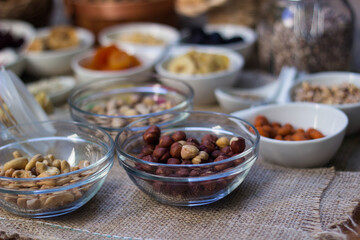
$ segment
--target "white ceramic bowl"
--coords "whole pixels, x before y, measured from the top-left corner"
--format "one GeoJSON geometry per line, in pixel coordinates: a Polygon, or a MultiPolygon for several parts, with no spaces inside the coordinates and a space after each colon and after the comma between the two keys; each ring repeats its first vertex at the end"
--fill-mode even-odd
{"type": "Polygon", "coordinates": [[[121,48],[123,50],[139,59],[141,65],[139,66],[123,70],[106,71],[94,70],[83,67],[82,64],[90,60],[94,56],[95,52],[94,50],[88,51],[73,58],[71,66],[77,78],[81,82],[88,82],[99,79],[121,78],[125,79],[131,77],[136,81],[143,81],[149,77],[151,73],[152,68],[154,65],[157,57],[148,52],[140,52],[130,51],[129,49],[121,48]]]}
{"type": "Polygon", "coordinates": [[[235,82],[238,75],[244,64],[244,60],[242,56],[236,52],[229,49],[217,47],[211,47],[196,45],[184,45],[182,46],[178,46],[172,47],[168,55],[156,65],[156,71],[161,76],[160,81],[167,83],[167,78],[177,79],[188,83],[194,90],[195,96],[193,101],[197,104],[210,104],[215,102],[214,90],[220,86],[232,86],[235,82]],[[230,65],[228,69],[224,71],[215,72],[215,73],[191,75],[187,74],[177,74],[167,70],[167,65],[172,58],[185,54],[192,50],[199,52],[226,55],[230,60],[230,65]]]}
{"type": "Polygon", "coordinates": [[[288,123],[292,124],[295,128],[302,128],[306,129],[312,127],[322,132],[326,137],[312,140],[300,141],[290,141],[276,140],[261,136],[260,141],[260,155],[267,161],[288,167],[307,168],[324,166],[333,157],[339,148],[343,140],[348,122],[347,116],[341,111],[333,107],[321,104],[303,103],[285,103],[287,104],[261,106],[232,113],[233,115],[253,123],[256,116],[263,115],[271,122],[276,121],[282,124],[288,123]]]}
{"type": "MultiPolygon", "coordinates": [[[[355,85],[360,88],[360,74],[348,72],[322,72],[320,73],[311,74],[303,76],[290,88],[289,93],[289,100],[293,101],[294,92],[296,88],[301,87],[301,83],[304,81],[308,82],[313,85],[322,85],[329,86],[338,85],[344,83],[351,83],[355,85]]],[[[360,102],[352,104],[344,104],[332,105],[335,107],[343,111],[347,115],[349,119],[349,123],[346,132],[347,134],[351,134],[356,132],[360,130],[360,102]]]]}
{"type": "MultiPolygon", "coordinates": [[[[56,75],[63,75],[71,73],[71,62],[72,58],[78,54],[82,53],[89,49],[94,43],[94,36],[91,32],[87,30],[82,28],[76,27],[77,34],[80,41],[79,46],[69,48],[60,50],[37,52],[27,51],[26,55],[27,65],[26,71],[30,74],[37,77],[48,77],[56,75]]],[[[37,37],[42,37],[48,35],[50,31],[50,28],[46,28],[38,31],[37,33],[37,37]]]]}
{"type": "Polygon", "coordinates": [[[76,82],[74,78],[70,76],[57,76],[47,79],[43,79],[39,81],[28,84],[27,87],[30,92],[30,93],[35,94],[39,92],[44,91],[48,96],[53,103],[56,104],[64,103],[70,94],[70,93],[74,88],[76,84],[76,82]]]}
{"type": "Polygon", "coordinates": [[[0,20],[0,29],[4,30],[4,29],[8,30],[14,35],[17,37],[23,37],[24,39],[24,44],[20,48],[16,55],[17,55],[16,60],[6,65],[5,68],[12,71],[19,76],[19,74],[20,76],[25,68],[26,64],[24,57],[24,51],[28,44],[31,42],[35,35],[35,28],[31,25],[29,23],[17,20],[13,20],[3,19],[5,20],[0,20]]]}
{"type": "Polygon", "coordinates": [[[116,25],[105,29],[99,33],[99,41],[101,45],[105,46],[113,44],[117,45],[120,48],[133,48],[142,52],[146,51],[150,52],[154,55],[156,55],[159,57],[156,59],[160,59],[168,48],[178,43],[180,39],[180,35],[179,31],[172,27],[164,24],[154,23],[139,22],[137,23],[128,23],[116,25]],[[164,41],[164,45],[149,45],[139,44],[128,42],[122,41],[118,38],[122,35],[127,34],[132,34],[134,33],[140,33],[149,35],[161,40],[164,41]]]}

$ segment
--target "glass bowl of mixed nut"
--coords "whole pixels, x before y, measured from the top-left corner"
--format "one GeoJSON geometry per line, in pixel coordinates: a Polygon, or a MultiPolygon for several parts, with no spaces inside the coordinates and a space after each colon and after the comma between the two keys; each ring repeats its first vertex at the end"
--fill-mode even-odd
{"type": "Polygon", "coordinates": [[[326,104],[333,106],[343,111],[349,117],[349,123],[346,131],[347,135],[360,131],[360,74],[348,72],[323,72],[319,73],[306,75],[300,78],[298,82],[291,87],[289,91],[289,96],[292,102],[308,102],[326,104]]]}
{"type": "MultiPolygon", "coordinates": [[[[189,110],[192,108],[193,92],[190,86],[180,81],[170,79],[166,84],[162,84],[154,82],[140,82],[124,81],[120,79],[113,79],[93,82],[77,89],[69,98],[70,110],[72,118],[76,121],[84,122],[94,124],[108,131],[114,138],[121,129],[128,124],[134,121],[145,117],[149,117],[146,123],[142,122],[147,125],[155,124],[163,119],[166,114],[175,111],[189,110]]],[[[157,80],[155,76],[153,80],[157,80]]]]}
{"type": "Polygon", "coordinates": [[[0,207],[14,214],[25,217],[38,218],[44,218],[62,215],[73,211],[81,207],[95,195],[103,184],[113,164],[114,156],[114,143],[111,137],[103,130],[95,127],[79,123],[62,121],[48,121],[46,122],[28,123],[8,128],[1,131],[0,164],[0,207]]]}
{"type": "Polygon", "coordinates": [[[208,112],[186,111],[171,114],[167,116],[167,120],[150,126],[141,127],[141,122],[148,122],[146,118],[130,124],[121,131],[116,139],[116,145],[119,162],[123,166],[131,180],[144,192],[160,202],[171,205],[184,206],[194,206],[208,204],[216,201],[229,194],[242,183],[258,156],[259,135],[255,128],[247,122],[236,117],[224,114],[208,112]],[[170,119],[177,119],[177,121],[170,121],[170,119]]]}

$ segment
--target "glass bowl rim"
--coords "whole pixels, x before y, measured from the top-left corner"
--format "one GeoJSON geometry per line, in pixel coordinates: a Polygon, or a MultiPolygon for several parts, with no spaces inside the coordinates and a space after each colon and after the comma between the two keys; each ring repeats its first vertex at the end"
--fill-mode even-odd
{"type": "MultiPolygon", "coordinates": [[[[114,116],[103,114],[99,114],[93,113],[89,111],[84,110],[79,107],[74,103],[76,98],[74,97],[80,92],[89,90],[90,88],[95,86],[98,84],[112,84],[117,82],[122,83],[128,83],[132,81],[130,79],[122,78],[114,78],[104,79],[99,82],[99,80],[94,80],[88,83],[85,83],[77,87],[70,95],[68,99],[68,103],[70,107],[70,110],[76,110],[76,111],[86,115],[91,116],[117,119],[115,118],[128,119],[137,118],[152,117],[164,114],[173,112],[180,109],[188,104],[191,106],[194,98],[194,91],[191,86],[187,83],[183,81],[176,79],[166,77],[168,80],[179,83],[186,87],[189,91],[189,96],[185,98],[186,99],[180,102],[180,103],[169,109],[163,110],[163,111],[146,114],[133,115],[129,116],[119,115],[114,116]]],[[[152,84],[146,81],[132,83],[136,85],[130,88],[135,88],[146,87],[146,84],[152,84]]],[[[148,78],[160,78],[163,77],[157,74],[153,74],[148,78]]],[[[160,84],[161,88],[165,89],[165,84],[158,82],[154,84],[160,84]]]]}
{"type": "MultiPolygon", "coordinates": [[[[78,169],[78,170],[53,176],[37,178],[16,178],[0,176],[0,181],[3,180],[15,182],[28,182],[55,179],[69,176],[75,174],[81,173],[94,168],[100,165],[110,159],[109,163],[113,162],[114,153],[115,149],[115,143],[110,135],[104,130],[94,125],[81,123],[80,122],[64,120],[49,120],[47,121],[39,121],[21,124],[16,125],[2,130],[0,132],[7,131],[11,129],[19,127],[19,126],[34,125],[34,124],[39,125],[49,123],[53,123],[57,124],[58,123],[62,124],[75,125],[87,128],[91,130],[99,130],[109,138],[110,144],[110,145],[105,155],[98,160],[94,163],[84,168],[78,169]]],[[[2,145],[4,146],[0,146],[0,150],[1,149],[7,145],[2,145]]],[[[99,171],[95,171],[92,175],[94,175],[99,171]]],[[[102,142],[104,140],[101,138],[102,142]]]]}
{"type": "MultiPolygon", "coordinates": [[[[246,156],[256,149],[259,144],[260,140],[260,135],[256,128],[252,124],[245,120],[235,116],[227,114],[215,112],[205,111],[200,111],[186,110],[188,111],[174,112],[170,114],[174,114],[178,115],[185,114],[205,114],[219,116],[236,119],[237,120],[244,124],[244,123],[250,126],[254,132],[256,136],[254,143],[250,148],[243,152],[226,159],[216,162],[205,163],[195,164],[177,164],[155,163],[146,161],[130,155],[123,151],[119,146],[120,142],[119,138],[122,133],[126,130],[130,130],[131,126],[149,118],[143,118],[133,122],[127,125],[121,130],[120,130],[115,139],[115,147],[118,154],[127,158],[137,163],[145,164],[149,166],[168,167],[180,168],[199,167],[203,167],[212,166],[229,162],[233,161],[242,157],[246,156]]],[[[242,166],[249,161],[245,161],[238,166],[242,166]]],[[[122,161],[120,157],[119,156],[119,161],[122,161]]],[[[145,126],[148,127],[150,126],[145,126]]]]}

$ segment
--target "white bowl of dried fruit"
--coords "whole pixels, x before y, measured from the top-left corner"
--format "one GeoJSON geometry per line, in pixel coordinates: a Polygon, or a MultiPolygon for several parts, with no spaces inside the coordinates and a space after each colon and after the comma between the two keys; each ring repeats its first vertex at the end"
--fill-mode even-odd
{"type": "Polygon", "coordinates": [[[338,150],[343,140],[348,122],[347,116],[341,111],[333,107],[322,104],[302,103],[286,103],[284,104],[276,104],[260,106],[232,113],[235,116],[254,124],[260,135],[260,154],[266,161],[289,167],[306,168],[323,166],[328,163],[338,150]]]}
{"type": "Polygon", "coordinates": [[[185,45],[173,47],[165,58],[156,65],[156,71],[161,77],[159,81],[166,82],[168,78],[178,79],[187,83],[194,89],[195,95],[194,102],[197,104],[209,104],[215,102],[215,96],[214,91],[217,87],[224,86],[232,86],[235,82],[238,75],[244,64],[244,60],[242,56],[234,51],[225,48],[213,47],[208,47],[196,45],[185,45]]]}
{"type": "Polygon", "coordinates": [[[56,26],[58,27],[45,28],[38,31],[35,38],[26,51],[26,56],[27,64],[26,71],[30,74],[37,77],[50,77],[56,75],[63,75],[71,73],[71,60],[76,55],[84,52],[90,48],[94,43],[94,35],[89,31],[83,28],[66,26],[56,26]]]}
{"type": "Polygon", "coordinates": [[[308,102],[328,104],[341,110],[349,117],[349,124],[346,133],[351,134],[360,130],[360,74],[348,72],[322,72],[320,73],[310,74],[302,77],[289,89],[289,96],[290,100],[296,102],[308,102]]]}

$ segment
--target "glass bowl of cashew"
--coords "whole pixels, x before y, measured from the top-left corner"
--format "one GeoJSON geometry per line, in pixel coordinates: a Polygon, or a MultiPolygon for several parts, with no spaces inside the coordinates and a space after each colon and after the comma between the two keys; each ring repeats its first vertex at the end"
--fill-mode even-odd
{"type": "Polygon", "coordinates": [[[110,135],[103,130],[96,127],[69,121],[48,121],[22,124],[0,131],[0,207],[13,214],[25,217],[36,218],[47,218],[62,215],[73,211],[81,207],[95,195],[103,184],[113,164],[114,158],[114,143],[110,135]]]}

